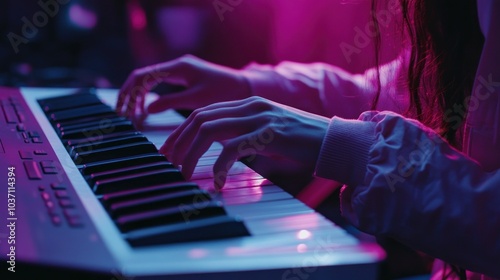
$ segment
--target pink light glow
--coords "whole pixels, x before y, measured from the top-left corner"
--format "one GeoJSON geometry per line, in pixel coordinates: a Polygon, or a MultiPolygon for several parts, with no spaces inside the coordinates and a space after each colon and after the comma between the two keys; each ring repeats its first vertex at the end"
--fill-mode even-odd
{"type": "Polygon", "coordinates": [[[131,2],[133,3],[129,6],[130,12],[130,18],[131,24],[133,29],[137,30],[141,30],[145,28],[147,25],[147,19],[144,11],[141,6],[137,3],[135,2],[131,2]]]}
{"type": "Polygon", "coordinates": [[[297,239],[303,240],[305,239],[309,239],[312,235],[312,233],[310,231],[306,230],[299,230],[301,231],[297,232],[297,236],[296,234],[297,239]]]}
{"type": "Polygon", "coordinates": [[[90,29],[94,28],[97,24],[97,15],[92,11],[85,8],[78,4],[75,4],[70,7],[69,12],[69,17],[72,22],[79,27],[86,29],[90,29]]]}
{"type": "Polygon", "coordinates": [[[300,243],[302,244],[298,244],[297,247],[297,252],[302,253],[306,252],[307,250],[308,249],[306,244],[300,243]]]}
{"type": "Polygon", "coordinates": [[[208,251],[204,249],[195,249],[197,248],[190,250],[188,253],[189,257],[193,259],[197,259],[206,257],[208,255],[208,251]]]}

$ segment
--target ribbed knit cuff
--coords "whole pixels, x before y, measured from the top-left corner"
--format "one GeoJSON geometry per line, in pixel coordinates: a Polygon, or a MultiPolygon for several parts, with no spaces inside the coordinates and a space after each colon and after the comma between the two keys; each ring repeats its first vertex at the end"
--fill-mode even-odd
{"type": "Polygon", "coordinates": [[[331,122],[324,138],[316,166],[315,175],[319,177],[335,180],[342,183],[350,185],[355,185],[363,183],[366,171],[366,167],[368,162],[368,156],[370,148],[373,144],[375,139],[374,130],[375,132],[375,123],[366,121],[350,120],[334,117],[331,122]]]}

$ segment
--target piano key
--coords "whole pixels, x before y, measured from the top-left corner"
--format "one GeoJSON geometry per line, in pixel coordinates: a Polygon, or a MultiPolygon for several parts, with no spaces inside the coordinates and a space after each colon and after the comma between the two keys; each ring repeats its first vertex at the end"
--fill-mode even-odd
{"type": "Polygon", "coordinates": [[[320,228],[327,227],[331,228],[331,223],[322,216],[318,215],[314,213],[299,214],[272,218],[254,219],[246,220],[246,223],[254,236],[255,235],[267,234],[291,231],[296,231],[305,229],[312,230],[316,230],[320,228]]]}
{"type": "Polygon", "coordinates": [[[118,178],[108,179],[96,182],[92,188],[95,194],[104,194],[117,191],[128,190],[136,188],[139,188],[167,183],[177,182],[184,181],[184,178],[178,169],[163,169],[165,170],[151,171],[145,172],[137,174],[129,175],[118,178]]]}
{"type": "Polygon", "coordinates": [[[78,164],[83,164],[111,159],[122,158],[127,156],[131,156],[157,152],[156,147],[150,142],[146,143],[135,143],[129,144],[106,148],[98,149],[91,151],[76,153],[73,159],[78,164]]]}
{"type": "Polygon", "coordinates": [[[73,95],[68,95],[60,97],[45,99],[39,102],[45,113],[50,113],[61,110],[64,110],[86,106],[94,105],[102,103],[98,96],[93,94],[71,94],[73,95]]]}
{"type": "Polygon", "coordinates": [[[182,191],[142,198],[136,198],[131,200],[110,204],[109,210],[112,216],[116,216],[125,214],[138,213],[145,211],[155,210],[167,207],[173,207],[185,204],[195,203],[199,201],[203,202],[212,200],[207,191],[199,190],[190,190],[182,191]]]}
{"type": "Polygon", "coordinates": [[[50,119],[54,122],[59,122],[63,121],[77,119],[92,116],[92,117],[109,115],[112,116],[116,116],[115,112],[108,105],[100,104],[98,105],[93,105],[91,106],[74,108],[66,110],[58,111],[50,114],[50,119]]]}
{"type": "Polygon", "coordinates": [[[85,125],[88,123],[99,122],[97,123],[104,121],[102,120],[107,120],[112,119],[117,117],[117,113],[108,113],[110,114],[93,116],[88,116],[76,119],[64,120],[62,121],[52,122],[57,128],[64,127],[81,125],[85,125]]]}
{"type": "Polygon", "coordinates": [[[61,123],[56,127],[62,132],[63,131],[79,129],[83,129],[88,127],[101,125],[104,126],[108,127],[110,125],[109,124],[122,122],[123,121],[127,121],[127,119],[123,117],[112,117],[114,118],[104,119],[100,118],[96,120],[80,123],[75,123],[63,125],[65,124],[61,123]]]}
{"type": "Polygon", "coordinates": [[[87,144],[93,144],[98,143],[102,141],[114,139],[118,139],[130,136],[137,135],[143,135],[139,132],[118,132],[120,133],[102,134],[98,134],[90,136],[84,139],[80,139],[62,140],[63,144],[67,147],[71,147],[76,145],[87,144]]]}
{"type": "Polygon", "coordinates": [[[90,143],[77,145],[73,146],[69,149],[69,153],[72,158],[75,154],[79,152],[91,151],[93,150],[112,147],[126,144],[137,143],[144,143],[149,141],[145,136],[141,135],[127,135],[127,136],[120,138],[111,139],[103,141],[96,143],[90,143]]]}
{"type": "Polygon", "coordinates": [[[192,182],[176,182],[174,183],[164,184],[138,188],[136,189],[115,192],[103,195],[101,199],[102,203],[106,206],[108,206],[116,202],[120,202],[133,199],[136,199],[153,196],[188,190],[198,190],[199,188],[197,184],[192,182]]]}
{"type": "Polygon", "coordinates": [[[244,196],[234,197],[229,199],[225,197],[224,198],[224,205],[230,205],[247,204],[260,202],[275,201],[289,199],[293,198],[293,196],[285,192],[279,192],[275,193],[272,193],[264,195],[260,194],[261,195],[255,194],[244,196]]]}
{"type": "Polygon", "coordinates": [[[148,171],[159,170],[163,169],[174,168],[172,164],[168,162],[153,162],[155,163],[150,163],[131,166],[112,170],[93,173],[86,178],[90,185],[94,185],[97,181],[102,180],[121,177],[126,175],[130,175],[144,172],[148,171]]]}
{"type": "Polygon", "coordinates": [[[82,165],[80,172],[84,175],[89,175],[93,173],[102,172],[117,169],[122,167],[126,167],[155,162],[168,162],[164,156],[157,153],[150,153],[136,156],[126,157],[117,159],[101,161],[82,165]]]}
{"type": "Polygon", "coordinates": [[[182,204],[176,207],[172,207],[135,214],[125,215],[121,216],[116,219],[116,223],[122,232],[127,232],[138,229],[182,222],[187,224],[192,221],[212,217],[221,216],[227,214],[219,202],[209,201],[201,205],[193,204],[182,204]]]}
{"type": "Polygon", "coordinates": [[[302,203],[297,200],[293,199],[289,199],[287,200],[270,201],[264,202],[259,202],[256,204],[248,204],[228,205],[225,207],[229,215],[234,216],[245,216],[246,219],[257,219],[274,217],[278,216],[300,214],[315,212],[302,203]]]}
{"type": "Polygon", "coordinates": [[[131,132],[136,130],[130,121],[124,121],[124,122],[113,124],[109,127],[103,128],[102,126],[98,126],[90,127],[83,129],[68,130],[60,133],[60,139],[78,139],[85,138],[89,135],[94,135],[98,133],[107,134],[121,132],[131,132]]]}
{"type": "Polygon", "coordinates": [[[216,217],[192,221],[188,223],[179,223],[132,231],[124,235],[125,239],[133,246],[135,247],[184,242],[193,241],[201,241],[225,238],[248,236],[250,234],[242,221],[228,216],[218,216],[216,217]]]}

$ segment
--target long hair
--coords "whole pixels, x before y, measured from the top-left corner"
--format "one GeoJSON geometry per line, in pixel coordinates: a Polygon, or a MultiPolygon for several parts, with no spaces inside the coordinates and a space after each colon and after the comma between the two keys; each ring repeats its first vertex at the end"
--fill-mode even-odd
{"type": "MultiPolygon", "coordinates": [[[[405,37],[410,40],[411,52],[408,63],[407,85],[409,90],[410,105],[406,114],[417,119],[426,125],[434,129],[453,146],[460,148],[459,133],[467,111],[467,101],[471,94],[480,56],[484,43],[484,39],[479,26],[476,0],[400,0],[401,10],[405,37]]],[[[451,273],[462,279],[466,279],[465,270],[453,265],[447,264],[451,269],[451,273]]],[[[380,31],[375,39],[375,65],[379,67],[380,31]]],[[[372,0],[372,19],[378,32],[379,26],[376,16],[377,0],[372,0]]],[[[375,110],[380,92],[380,78],[378,74],[378,90],[371,107],[375,110]]],[[[443,275],[444,279],[453,275],[443,275]]]]}
{"type": "MultiPolygon", "coordinates": [[[[452,145],[460,146],[457,136],[467,111],[467,100],[471,93],[478,64],[484,41],[479,25],[476,0],[399,0],[401,8],[405,37],[409,39],[411,47],[411,52],[408,63],[407,83],[409,91],[410,106],[407,111],[408,115],[417,119],[426,125],[434,129],[452,145]]],[[[376,65],[379,66],[380,33],[375,37],[376,65]]],[[[378,23],[376,15],[377,0],[372,0],[372,10],[373,20],[378,31],[378,23]]],[[[380,92],[380,86],[372,105],[376,106],[380,92]]]]}

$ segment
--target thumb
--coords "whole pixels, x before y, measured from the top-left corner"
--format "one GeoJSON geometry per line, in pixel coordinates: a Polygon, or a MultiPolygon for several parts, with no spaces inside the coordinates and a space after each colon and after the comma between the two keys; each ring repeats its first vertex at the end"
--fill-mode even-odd
{"type": "Polygon", "coordinates": [[[196,88],[190,88],[180,92],[172,93],[160,96],[158,99],[149,104],[147,109],[148,113],[158,113],[164,111],[168,109],[195,109],[201,106],[199,100],[195,97],[197,92],[200,90],[196,88]]]}

